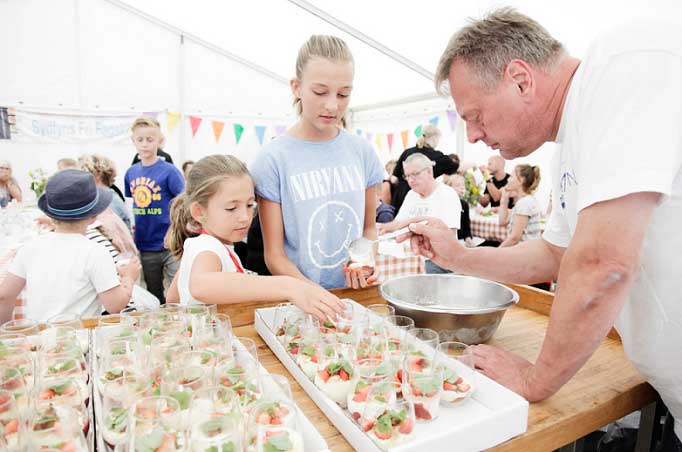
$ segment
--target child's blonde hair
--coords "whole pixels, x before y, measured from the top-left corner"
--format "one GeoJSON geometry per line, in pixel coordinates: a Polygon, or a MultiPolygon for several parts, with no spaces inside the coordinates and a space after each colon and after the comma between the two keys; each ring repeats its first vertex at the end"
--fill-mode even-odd
{"type": "Polygon", "coordinates": [[[131,127],[131,132],[134,132],[136,128],[143,127],[154,127],[160,130],[160,123],[155,119],[151,117],[147,116],[143,116],[136,119],[133,123],[131,127]]]}
{"type": "MultiPolygon", "coordinates": [[[[316,57],[324,58],[331,61],[354,64],[354,60],[350,49],[344,40],[335,36],[325,35],[312,35],[303,45],[300,49],[297,56],[295,72],[297,82],[301,82],[304,69],[310,60],[316,57]]],[[[301,98],[295,98],[293,103],[297,113],[300,116],[302,112],[301,98]]],[[[346,120],[345,115],[341,120],[342,127],[346,128],[346,120]]]]}
{"type": "Polygon", "coordinates": [[[188,238],[199,234],[201,226],[191,215],[190,205],[195,202],[203,206],[207,205],[208,201],[218,190],[221,182],[228,179],[245,175],[250,177],[247,167],[242,161],[232,155],[210,155],[196,162],[188,174],[185,191],[173,200],[170,212],[171,224],[165,238],[165,245],[176,259],[182,259],[184,241],[188,238]]]}
{"type": "Polygon", "coordinates": [[[99,154],[84,154],[78,158],[78,166],[83,170],[89,172],[104,185],[110,187],[114,182],[116,171],[114,162],[107,157],[99,154]]]}
{"type": "Polygon", "coordinates": [[[438,144],[441,137],[441,131],[434,124],[429,124],[423,128],[422,135],[418,139],[416,143],[417,148],[422,148],[427,147],[435,149],[438,144]]]}

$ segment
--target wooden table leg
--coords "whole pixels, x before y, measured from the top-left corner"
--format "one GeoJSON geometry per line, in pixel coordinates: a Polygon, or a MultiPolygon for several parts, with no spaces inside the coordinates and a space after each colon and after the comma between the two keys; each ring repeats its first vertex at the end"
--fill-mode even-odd
{"type": "Polygon", "coordinates": [[[654,431],[656,420],[659,419],[659,415],[663,405],[657,401],[655,401],[641,408],[641,414],[639,428],[635,448],[635,452],[647,452],[655,450],[655,439],[654,431]]]}

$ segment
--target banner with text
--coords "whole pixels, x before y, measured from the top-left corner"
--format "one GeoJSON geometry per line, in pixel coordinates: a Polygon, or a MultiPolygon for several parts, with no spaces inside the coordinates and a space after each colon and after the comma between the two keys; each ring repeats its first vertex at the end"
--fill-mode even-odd
{"type": "Polygon", "coordinates": [[[138,115],[104,116],[90,116],[64,115],[30,112],[16,109],[16,134],[12,133],[12,139],[23,142],[46,143],[76,143],[109,144],[124,143],[130,139],[130,126],[138,115]]]}

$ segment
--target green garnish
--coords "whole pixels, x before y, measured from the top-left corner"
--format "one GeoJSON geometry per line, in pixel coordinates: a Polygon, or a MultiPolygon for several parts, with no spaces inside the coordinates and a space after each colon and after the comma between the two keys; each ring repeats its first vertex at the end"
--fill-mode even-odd
{"type": "Polygon", "coordinates": [[[155,452],[163,443],[164,438],[164,434],[161,430],[157,428],[149,434],[135,439],[135,452],[155,452]]]}
{"type": "Polygon", "coordinates": [[[294,446],[289,436],[286,432],[282,432],[281,434],[277,434],[269,437],[264,449],[265,452],[277,452],[290,450],[294,446]]]}
{"type": "Polygon", "coordinates": [[[108,421],[107,426],[112,430],[120,433],[124,431],[126,427],[128,415],[128,410],[121,408],[113,408],[110,412],[108,416],[108,421]]]}
{"type": "Polygon", "coordinates": [[[224,425],[224,418],[218,418],[212,419],[206,422],[201,425],[201,430],[206,436],[211,437],[215,436],[219,434],[223,431],[224,425]]]}
{"type": "Polygon", "coordinates": [[[190,400],[192,395],[191,393],[183,391],[176,391],[172,393],[171,392],[170,396],[178,401],[180,406],[181,410],[185,410],[188,409],[190,400]]]}
{"type": "Polygon", "coordinates": [[[311,357],[315,355],[315,349],[313,346],[309,345],[307,346],[306,346],[302,349],[302,353],[307,356],[309,356],[311,357]]]}
{"type": "Polygon", "coordinates": [[[54,391],[56,395],[60,395],[65,392],[65,391],[71,387],[71,383],[72,382],[68,381],[64,383],[63,384],[50,387],[50,389],[54,391]]]}

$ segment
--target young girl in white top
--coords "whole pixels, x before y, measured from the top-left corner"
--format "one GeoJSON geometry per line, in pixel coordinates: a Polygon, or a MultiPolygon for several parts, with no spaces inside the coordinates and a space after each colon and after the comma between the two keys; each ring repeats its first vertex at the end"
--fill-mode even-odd
{"type": "Polygon", "coordinates": [[[523,164],[516,166],[506,186],[501,189],[502,193],[498,215],[500,225],[508,227],[509,232],[507,238],[501,243],[500,247],[513,246],[520,242],[540,237],[542,232],[541,223],[542,212],[539,204],[533,195],[540,182],[540,167],[523,164]],[[512,210],[507,209],[510,196],[516,200],[512,210]]]}
{"type": "Polygon", "coordinates": [[[210,304],[230,304],[254,301],[272,302],[277,301],[291,301],[304,311],[325,319],[341,312],[342,306],[337,297],[319,287],[288,276],[262,276],[247,274],[233,248],[233,244],[244,239],[254,216],[256,205],[253,182],[245,165],[238,159],[232,156],[212,155],[199,160],[189,172],[185,192],[175,199],[171,208],[171,225],[166,237],[166,245],[175,258],[181,261],[179,271],[168,293],[169,300],[178,299],[184,305],[201,303],[210,304]]]}
{"type": "Polygon", "coordinates": [[[299,120],[287,133],[268,144],[251,167],[259,200],[259,214],[263,232],[265,261],[273,274],[288,275],[329,288],[350,287],[357,288],[366,286],[368,274],[346,267],[349,257],[347,249],[349,243],[359,237],[376,238],[376,187],[383,181],[383,168],[372,146],[364,139],[343,129],[345,115],[353,88],[354,64],[350,50],[344,41],[336,37],[314,35],[301,47],[296,63],[296,73],[291,85],[299,120]]]}

